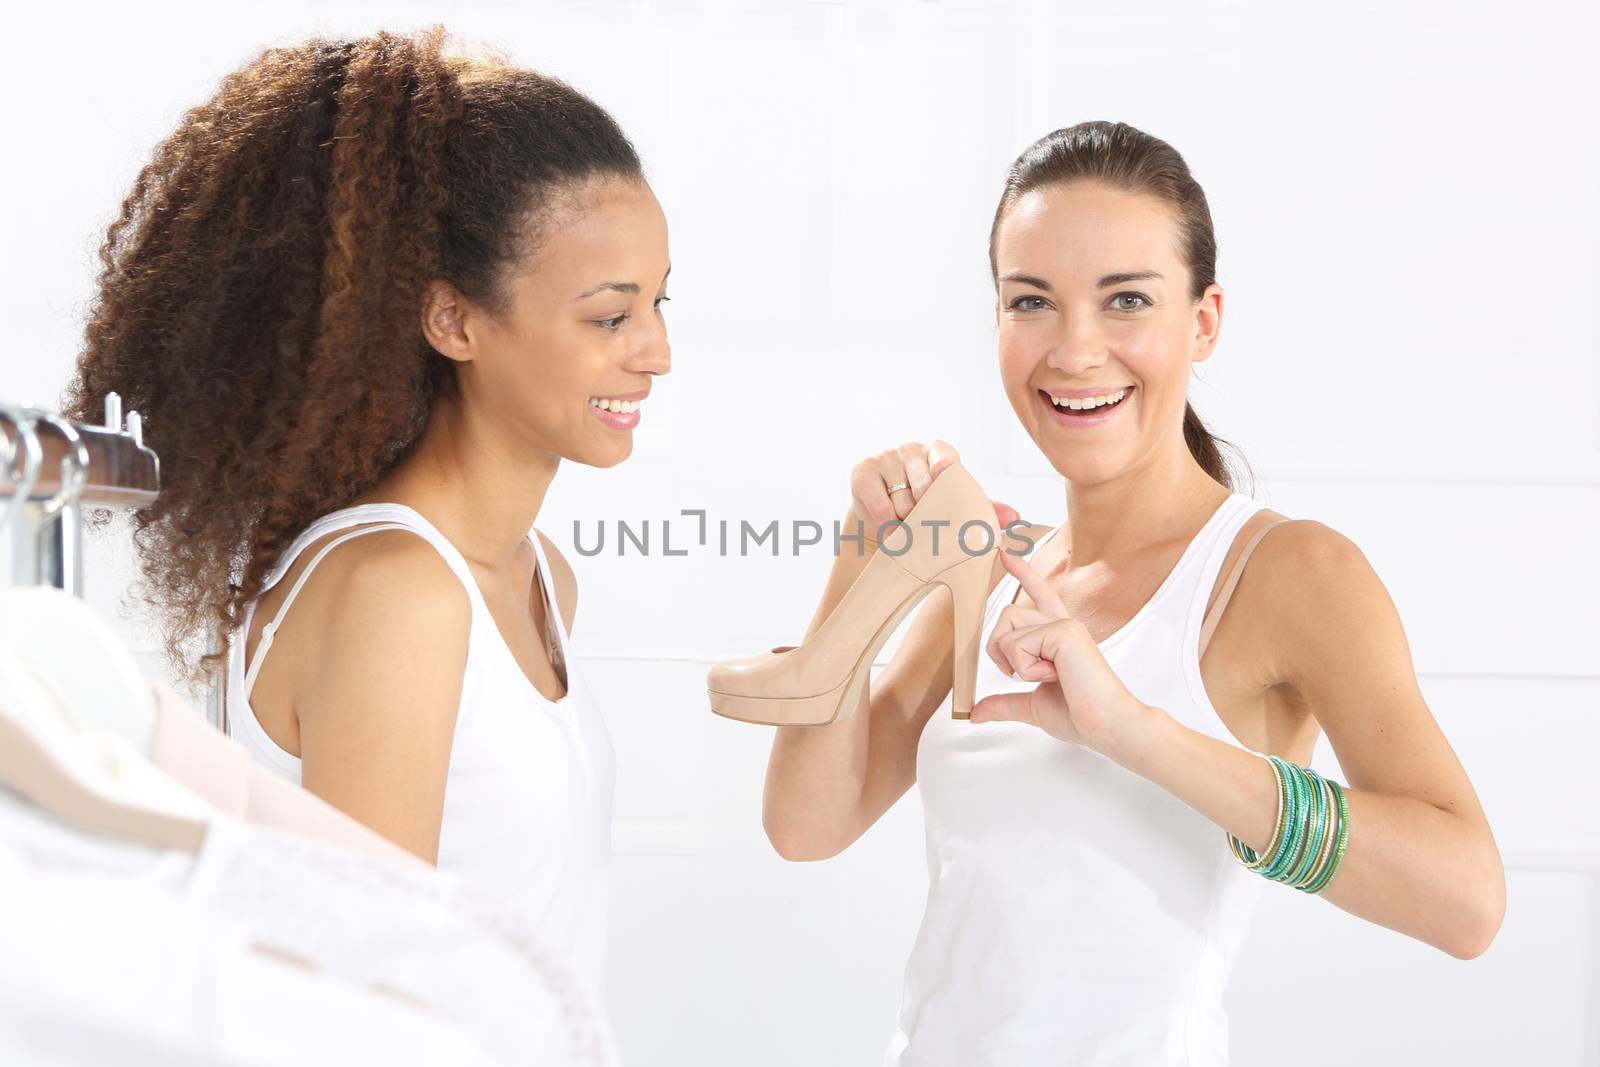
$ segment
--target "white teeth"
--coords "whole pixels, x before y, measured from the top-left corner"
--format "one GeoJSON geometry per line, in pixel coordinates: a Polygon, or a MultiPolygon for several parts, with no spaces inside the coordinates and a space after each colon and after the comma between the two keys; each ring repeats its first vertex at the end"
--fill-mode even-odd
{"type": "Polygon", "coordinates": [[[638,409],[640,401],[629,401],[595,398],[589,398],[589,405],[607,411],[622,413],[630,413],[638,409]]]}
{"type": "Polygon", "coordinates": [[[1051,397],[1051,401],[1056,407],[1074,410],[1084,410],[1113,403],[1120,402],[1125,396],[1128,390],[1124,389],[1113,393],[1098,397],[1085,398],[1081,400],[1064,398],[1051,397]]]}

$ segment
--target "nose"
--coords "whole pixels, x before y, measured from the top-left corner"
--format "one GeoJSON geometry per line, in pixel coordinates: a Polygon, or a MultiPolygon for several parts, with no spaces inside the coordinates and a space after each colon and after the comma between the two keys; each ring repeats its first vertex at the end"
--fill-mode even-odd
{"type": "Polygon", "coordinates": [[[630,354],[626,366],[629,370],[659,375],[668,373],[671,368],[670,344],[667,339],[665,323],[658,316],[653,329],[648,331],[642,331],[639,344],[630,354]]]}
{"type": "Polygon", "coordinates": [[[1072,379],[1107,362],[1110,354],[1104,340],[1091,315],[1076,315],[1063,313],[1060,317],[1061,326],[1045,359],[1049,366],[1062,372],[1063,376],[1072,379]]]}

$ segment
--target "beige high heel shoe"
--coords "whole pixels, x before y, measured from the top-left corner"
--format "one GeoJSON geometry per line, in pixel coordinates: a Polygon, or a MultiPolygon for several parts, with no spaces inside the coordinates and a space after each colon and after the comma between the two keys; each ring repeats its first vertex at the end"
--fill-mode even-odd
{"type": "Polygon", "coordinates": [[[1002,533],[991,501],[970,473],[957,461],[940,472],[904,521],[907,528],[893,528],[810,640],[799,646],[779,646],[755,656],[718,662],[708,672],[707,685],[712,711],[727,718],[768,725],[827,725],[847,718],[864,696],[875,654],[905,616],[937,585],[947,585],[953,597],[953,718],[968,719],[973,702],[980,634],[993,566],[1002,533]],[[978,555],[957,541],[963,525],[975,520],[988,528],[973,527],[963,538],[968,546],[989,545],[978,555]]]}

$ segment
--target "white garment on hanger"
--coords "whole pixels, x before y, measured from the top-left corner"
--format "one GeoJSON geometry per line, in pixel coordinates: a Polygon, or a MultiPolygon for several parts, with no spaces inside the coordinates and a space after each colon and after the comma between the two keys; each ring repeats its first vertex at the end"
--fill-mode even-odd
{"type": "Polygon", "coordinates": [[[603,1019],[561,951],[543,943],[522,917],[429,865],[240,821],[172,779],[147,758],[151,688],[133,672],[130,693],[83,684],[65,666],[90,676],[127,653],[56,596],[27,640],[29,660],[0,644],[0,716],[14,741],[0,786],[0,1064],[102,1062],[299,1064],[352,1062],[506,1064],[613,1067],[617,1058],[603,1019]],[[181,844],[147,845],[124,836],[144,824],[86,816],[85,795],[186,825],[181,844]],[[41,780],[23,754],[37,750],[59,773],[41,780]],[[90,819],[93,832],[61,819],[90,819]],[[68,665],[59,650],[76,650],[77,662],[68,665]]]}
{"type": "Polygon", "coordinates": [[[314,970],[252,949],[249,930],[210,909],[190,907],[182,893],[192,857],[77,833],[54,823],[8,790],[0,789],[0,1020],[0,1062],[35,1067],[182,1067],[186,1065],[338,1065],[353,1063],[499,1065],[465,1025],[337,974],[314,970]]]}
{"type": "Polygon", "coordinates": [[[514,918],[438,872],[421,872],[305,838],[220,817],[210,824],[199,856],[110,840],[64,827],[11,792],[0,788],[0,997],[0,1063],[127,1062],[107,1050],[124,1039],[148,1050],[156,1063],[181,1062],[171,1051],[205,1062],[279,1064],[374,1062],[616,1067],[616,1047],[581,985],[514,918]]]}

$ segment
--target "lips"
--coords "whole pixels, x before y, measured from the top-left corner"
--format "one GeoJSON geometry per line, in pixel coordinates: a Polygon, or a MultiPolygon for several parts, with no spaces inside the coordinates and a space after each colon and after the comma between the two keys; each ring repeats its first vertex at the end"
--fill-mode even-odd
{"type": "Polygon", "coordinates": [[[1079,411],[1057,407],[1052,401],[1049,394],[1043,390],[1038,391],[1041,401],[1046,407],[1052,420],[1058,425],[1075,428],[1085,428],[1098,426],[1107,422],[1115,416],[1118,410],[1127,405],[1133,398],[1136,392],[1136,386],[1127,386],[1121,400],[1113,404],[1105,404],[1089,410],[1079,411]]]}
{"type": "Polygon", "coordinates": [[[640,420],[641,409],[637,408],[629,413],[609,411],[591,404],[587,407],[591,413],[609,427],[620,430],[629,430],[637,426],[640,420]]]}

